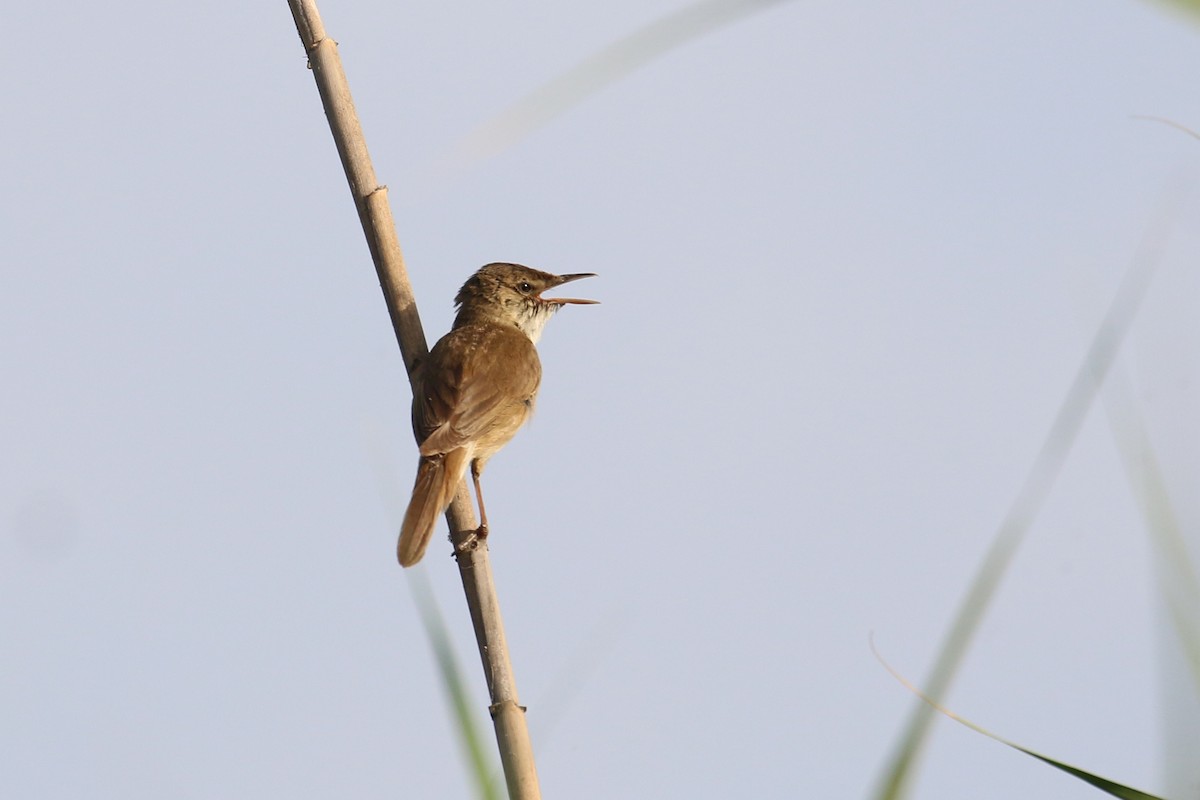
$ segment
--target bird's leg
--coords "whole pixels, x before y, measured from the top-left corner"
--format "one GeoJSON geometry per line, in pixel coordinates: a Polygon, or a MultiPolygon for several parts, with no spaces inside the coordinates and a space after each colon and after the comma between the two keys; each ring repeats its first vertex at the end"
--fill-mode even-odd
{"type": "Polygon", "coordinates": [[[488,524],[481,490],[480,479],[480,468],[478,460],[472,460],[471,465],[471,470],[477,502],[479,507],[480,517],[480,524],[476,531],[476,534],[480,539],[488,537],[488,524]]]}

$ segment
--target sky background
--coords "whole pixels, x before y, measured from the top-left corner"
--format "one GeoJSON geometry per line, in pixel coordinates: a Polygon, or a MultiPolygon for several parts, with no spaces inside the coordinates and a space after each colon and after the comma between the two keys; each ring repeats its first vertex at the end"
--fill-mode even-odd
{"type": "MultiPolygon", "coordinates": [[[[1160,229],[1161,265],[1118,367],[1134,386],[1182,513],[1196,517],[1200,225],[1200,141],[1134,114],[1159,115],[1199,129],[1200,27],[1155,5],[1127,0],[984,3],[793,2],[780,4],[670,52],[502,152],[449,176],[435,168],[470,130],[599,49],[683,5],[679,2],[323,3],[320,10],[343,58],[380,181],[386,183],[429,341],[448,330],[455,290],[482,263],[508,259],[555,272],[598,272],[577,291],[603,305],[568,308],[551,322],[539,347],[545,372],[537,417],[488,467],[492,561],[547,798],[867,797],[915,700],[871,656],[868,635],[894,667],[920,682],[993,534],[1028,471],[1105,308],[1148,231],[1160,229]]],[[[403,366],[331,137],[286,3],[18,5],[7,16],[0,228],[5,253],[0,339],[0,795],[15,798],[451,798],[471,796],[435,666],[393,546],[416,465],[403,366]]],[[[1093,409],[946,702],[958,712],[1022,744],[1149,791],[1168,791],[1170,751],[1181,741],[1163,717],[1196,705],[1160,658],[1169,648],[1149,545],[1102,407],[1093,409]]],[[[1097,791],[946,720],[937,724],[914,794],[921,798],[1098,797],[1097,791]]],[[[422,566],[445,613],[485,726],[486,696],[457,572],[439,532],[422,566]]]]}

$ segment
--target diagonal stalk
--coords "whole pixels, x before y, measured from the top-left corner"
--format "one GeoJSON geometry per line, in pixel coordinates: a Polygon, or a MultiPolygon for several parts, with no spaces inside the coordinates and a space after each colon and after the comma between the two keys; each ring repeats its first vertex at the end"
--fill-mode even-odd
{"type": "MultiPolygon", "coordinates": [[[[335,43],[326,34],[314,0],[289,0],[289,5],[315,79],[369,247],[409,377],[428,351],[412,290],[403,261],[385,187],[378,184],[335,43]]],[[[491,711],[510,800],[539,800],[540,792],[525,715],[518,698],[486,546],[469,546],[477,524],[464,482],[447,513],[455,552],[491,700],[491,711]]]]}

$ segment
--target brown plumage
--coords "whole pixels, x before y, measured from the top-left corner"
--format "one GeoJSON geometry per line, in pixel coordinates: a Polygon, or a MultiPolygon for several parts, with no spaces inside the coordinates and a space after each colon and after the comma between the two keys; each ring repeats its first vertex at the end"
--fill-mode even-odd
{"type": "Polygon", "coordinates": [[[420,456],[414,490],[402,524],[397,553],[402,566],[417,564],[425,552],[439,516],[447,509],[468,468],[472,471],[480,513],[479,535],[487,535],[487,521],[478,480],[488,459],[509,442],[532,413],[541,378],[541,367],[535,345],[547,320],[565,304],[595,302],[570,298],[541,298],[542,291],[591,274],[553,275],[516,264],[494,263],[482,267],[462,286],[455,300],[459,310],[451,331],[438,341],[415,375],[412,420],[420,456]]]}

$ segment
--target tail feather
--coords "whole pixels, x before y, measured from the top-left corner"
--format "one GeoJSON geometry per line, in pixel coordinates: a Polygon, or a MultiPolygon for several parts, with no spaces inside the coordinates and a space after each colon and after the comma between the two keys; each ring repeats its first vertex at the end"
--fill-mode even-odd
{"type": "Polygon", "coordinates": [[[403,521],[397,548],[397,553],[400,564],[405,567],[413,566],[423,557],[437,523],[437,519],[448,507],[453,499],[467,466],[466,452],[462,448],[445,454],[421,458],[419,465],[412,496],[403,521]]]}

